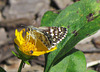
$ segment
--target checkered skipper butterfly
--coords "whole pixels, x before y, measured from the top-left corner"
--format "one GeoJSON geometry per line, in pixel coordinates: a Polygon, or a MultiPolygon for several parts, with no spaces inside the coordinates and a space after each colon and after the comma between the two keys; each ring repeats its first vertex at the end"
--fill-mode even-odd
{"type": "Polygon", "coordinates": [[[49,50],[54,47],[61,41],[63,40],[61,39],[64,39],[67,34],[67,29],[63,27],[40,27],[28,26],[27,28],[29,33],[29,37],[30,36],[35,40],[39,39],[48,49],[49,50]]]}

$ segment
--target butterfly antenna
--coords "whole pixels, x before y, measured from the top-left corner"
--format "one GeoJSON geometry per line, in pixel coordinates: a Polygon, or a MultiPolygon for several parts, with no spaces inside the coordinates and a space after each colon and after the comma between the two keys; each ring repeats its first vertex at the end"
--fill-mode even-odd
{"type": "Polygon", "coordinates": [[[24,25],[20,25],[22,26],[21,27],[26,28],[28,27],[24,25]]]}

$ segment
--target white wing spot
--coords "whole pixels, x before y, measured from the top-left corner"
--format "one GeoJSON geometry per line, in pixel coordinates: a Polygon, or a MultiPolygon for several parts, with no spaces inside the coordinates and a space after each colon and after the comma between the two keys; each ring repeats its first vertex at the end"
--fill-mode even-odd
{"type": "Polygon", "coordinates": [[[55,34],[59,33],[57,32],[59,31],[55,31],[55,34]]]}
{"type": "Polygon", "coordinates": [[[55,37],[53,40],[54,41],[56,41],[55,37]]]}
{"type": "Polygon", "coordinates": [[[62,41],[62,39],[59,40],[62,41]]]}
{"type": "Polygon", "coordinates": [[[58,43],[53,43],[54,45],[58,43]]]}
{"type": "Polygon", "coordinates": [[[51,33],[55,30],[51,28],[50,31],[51,33]]]}
{"type": "Polygon", "coordinates": [[[57,35],[56,33],[55,35],[57,35]]]}
{"type": "Polygon", "coordinates": [[[59,43],[61,41],[56,42],[59,43]]]}
{"type": "Polygon", "coordinates": [[[58,30],[61,31],[61,28],[59,27],[58,26],[58,30]]]}
{"type": "Polygon", "coordinates": [[[61,34],[63,33],[62,31],[61,34]]]}
{"type": "Polygon", "coordinates": [[[51,36],[53,37],[54,35],[52,32],[51,36]]]}
{"type": "Polygon", "coordinates": [[[58,38],[58,36],[55,37],[58,38]]]}
{"type": "Polygon", "coordinates": [[[47,34],[49,33],[48,31],[47,34]]]}
{"type": "Polygon", "coordinates": [[[63,40],[65,37],[62,37],[63,40]]]}

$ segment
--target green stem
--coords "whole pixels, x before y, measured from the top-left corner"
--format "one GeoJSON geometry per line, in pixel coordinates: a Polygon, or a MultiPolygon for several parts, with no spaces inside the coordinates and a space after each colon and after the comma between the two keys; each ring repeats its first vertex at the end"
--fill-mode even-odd
{"type": "Polygon", "coordinates": [[[22,72],[21,71],[23,67],[24,61],[22,60],[19,67],[18,72],[22,72]]]}

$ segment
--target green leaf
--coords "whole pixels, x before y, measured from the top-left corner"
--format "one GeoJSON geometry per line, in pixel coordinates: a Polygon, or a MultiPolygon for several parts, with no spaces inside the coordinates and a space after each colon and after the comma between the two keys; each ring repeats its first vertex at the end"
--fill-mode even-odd
{"type": "Polygon", "coordinates": [[[86,62],[84,54],[82,52],[75,49],[72,49],[71,51],[64,56],[64,58],[59,59],[58,62],[57,62],[51,67],[49,72],[85,72],[86,70],[86,62]]]}
{"type": "Polygon", "coordinates": [[[13,50],[12,52],[13,54],[18,57],[18,56],[13,50]]]}
{"type": "Polygon", "coordinates": [[[58,15],[59,14],[54,13],[51,11],[47,11],[42,18],[41,22],[41,26],[54,26],[52,25],[54,21],[58,15]]]}
{"type": "Polygon", "coordinates": [[[27,61],[23,61],[27,64],[29,65],[31,64],[27,61]]]}
{"type": "Polygon", "coordinates": [[[46,56],[46,61],[47,59],[46,63],[45,72],[48,72],[55,62],[62,57],[67,53],[81,40],[86,37],[91,35],[95,32],[100,29],[100,12],[99,14],[100,8],[100,3],[97,3],[96,0],[82,0],[80,1],[75,3],[69,6],[65,9],[62,11],[61,12],[61,13],[55,16],[51,16],[56,14],[52,12],[52,15],[49,15],[48,11],[46,15],[48,16],[46,16],[44,15],[41,22],[42,25],[40,26],[49,26],[66,27],[68,29],[68,33],[64,40],[57,45],[57,47],[58,49],[52,52],[47,55],[46,56]],[[52,20],[53,19],[55,20],[52,20]]]}
{"type": "Polygon", "coordinates": [[[1,66],[0,68],[0,72],[6,72],[1,66]]]}
{"type": "Polygon", "coordinates": [[[88,72],[96,72],[98,71],[90,70],[85,71],[88,72]]]}

